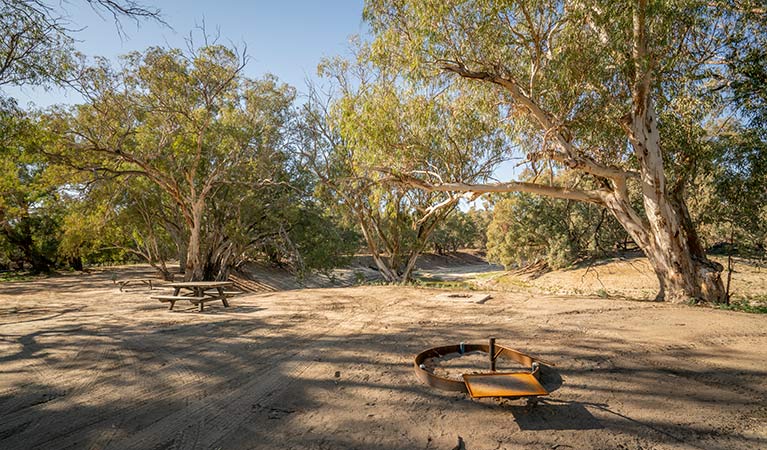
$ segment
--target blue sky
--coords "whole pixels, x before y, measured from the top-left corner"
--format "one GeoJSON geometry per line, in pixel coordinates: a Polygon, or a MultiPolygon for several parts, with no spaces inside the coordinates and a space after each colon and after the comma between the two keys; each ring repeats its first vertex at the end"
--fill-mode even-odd
{"type": "MultiPolygon", "coordinates": [[[[161,9],[163,18],[171,28],[152,22],[142,22],[138,28],[132,20],[123,20],[123,26],[128,38],[120,38],[111,16],[101,17],[82,0],[74,0],[62,4],[74,28],[85,28],[73,35],[78,40],[77,49],[89,56],[103,56],[115,59],[122,54],[156,45],[185,47],[185,39],[196,26],[204,22],[209,34],[220,33],[221,41],[241,47],[245,44],[252,59],[246,68],[246,74],[254,78],[268,72],[303,91],[306,77],[316,77],[316,66],[322,57],[347,53],[349,36],[356,34],[365,34],[365,25],[362,21],[363,0],[299,0],[257,1],[145,0],[139,2],[161,9]]],[[[81,99],[75,94],[59,89],[47,90],[29,87],[20,89],[7,89],[8,93],[17,98],[23,106],[31,102],[41,107],[57,103],[77,103],[81,99]]]]}

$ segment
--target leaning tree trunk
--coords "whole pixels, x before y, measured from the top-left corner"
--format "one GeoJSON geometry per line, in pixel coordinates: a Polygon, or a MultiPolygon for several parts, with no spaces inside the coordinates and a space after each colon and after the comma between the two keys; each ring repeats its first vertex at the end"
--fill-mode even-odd
{"type": "Polygon", "coordinates": [[[629,138],[640,166],[640,180],[644,207],[646,214],[646,238],[637,242],[648,258],[659,280],[660,288],[658,298],[673,302],[683,302],[692,299],[718,302],[723,299],[724,289],[721,278],[721,267],[705,258],[700,251],[696,235],[690,235],[691,231],[685,226],[683,214],[684,204],[683,199],[673,199],[667,190],[660,139],[654,107],[648,95],[641,98],[641,102],[636,103],[629,128],[629,138]]]}

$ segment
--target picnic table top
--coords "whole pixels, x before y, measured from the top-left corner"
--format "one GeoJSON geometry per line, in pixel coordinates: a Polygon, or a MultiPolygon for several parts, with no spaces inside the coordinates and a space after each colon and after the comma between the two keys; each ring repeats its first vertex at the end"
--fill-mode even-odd
{"type": "Polygon", "coordinates": [[[186,282],[178,282],[168,283],[167,286],[174,287],[187,287],[191,288],[198,287],[207,287],[211,288],[216,287],[225,287],[233,285],[233,282],[229,281],[188,281],[186,282]]]}

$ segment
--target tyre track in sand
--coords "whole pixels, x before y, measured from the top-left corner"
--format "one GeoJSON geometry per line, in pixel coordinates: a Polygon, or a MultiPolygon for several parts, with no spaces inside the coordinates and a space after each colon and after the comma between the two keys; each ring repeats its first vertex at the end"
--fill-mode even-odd
{"type": "MultiPolygon", "coordinates": [[[[105,448],[127,431],[124,426],[148,414],[160,420],[172,414],[173,410],[158,410],[152,405],[188,402],[190,395],[200,400],[211,386],[204,374],[191,368],[185,360],[171,351],[175,350],[184,355],[199,343],[191,342],[182,348],[164,349],[160,343],[143,342],[143,338],[131,338],[114,345],[113,353],[117,365],[112,368],[113,382],[104,382],[97,386],[91,386],[85,402],[69,396],[58,400],[66,407],[61,410],[69,411],[106,405],[110,409],[101,414],[86,414],[82,415],[60,414],[43,416],[47,427],[56,431],[55,435],[43,433],[38,435],[19,430],[6,441],[0,441],[0,448],[83,448],[88,447],[105,448]],[[171,356],[164,362],[175,378],[168,381],[165,374],[159,375],[150,373],[151,369],[146,368],[147,360],[139,357],[146,348],[155,351],[160,348],[160,355],[171,356]],[[132,382],[129,398],[115,399],[115,384],[132,382]],[[164,384],[156,383],[161,378],[164,384]]],[[[232,383],[237,386],[240,380],[228,379],[223,384],[232,383]]],[[[161,358],[153,358],[157,364],[161,363],[161,358]]]]}
{"type": "MultiPolygon", "coordinates": [[[[40,395],[25,395],[15,396],[3,405],[3,415],[0,422],[0,447],[7,445],[7,440],[16,441],[26,446],[29,440],[39,435],[40,425],[51,426],[49,410],[56,411],[59,405],[66,405],[79,395],[90,392],[99,379],[103,377],[112,361],[108,356],[115,353],[115,348],[107,344],[100,344],[99,350],[95,353],[95,357],[85,361],[88,367],[82,369],[80,377],[71,377],[67,371],[56,370],[55,366],[40,357],[28,367],[31,371],[32,385],[51,386],[53,394],[45,393],[40,401],[33,400],[40,395]],[[10,419],[5,418],[10,415],[10,419]]],[[[87,357],[88,352],[84,351],[91,343],[85,343],[80,345],[71,358],[67,358],[63,363],[68,365],[79,364],[87,357]]],[[[11,445],[6,448],[17,448],[11,445]]]]}
{"type": "MultiPolygon", "coordinates": [[[[283,348],[270,353],[263,361],[264,368],[246,375],[249,379],[241,383],[231,382],[235,387],[224,391],[213,392],[204,398],[190,402],[188,407],[170,414],[161,420],[120,442],[116,442],[112,448],[123,449],[165,448],[172,449],[201,449],[214,448],[227,438],[250,417],[254,405],[269,407],[278,396],[301,378],[319,378],[325,372],[321,369],[313,370],[325,346],[322,339],[340,329],[358,331],[380,321],[367,319],[370,313],[362,302],[351,301],[355,305],[350,314],[345,317],[337,308],[337,304],[332,305],[335,318],[326,320],[320,331],[311,331],[287,336],[292,351],[287,351],[283,348]],[[351,322],[358,324],[350,329],[351,322]]],[[[350,305],[343,305],[342,311],[347,313],[350,305]]],[[[314,310],[319,313],[332,312],[326,309],[314,310]]],[[[310,324],[309,329],[316,328],[310,324]]]]}

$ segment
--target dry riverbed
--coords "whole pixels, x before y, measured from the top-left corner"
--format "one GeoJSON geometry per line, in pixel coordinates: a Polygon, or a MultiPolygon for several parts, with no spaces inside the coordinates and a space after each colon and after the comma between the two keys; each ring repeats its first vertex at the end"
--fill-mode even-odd
{"type": "MultiPolygon", "coordinates": [[[[443,291],[394,287],[363,287],[273,292],[233,298],[230,309],[212,303],[203,314],[180,302],[172,312],[149,298],[149,288],[138,286],[121,293],[111,280],[112,272],[99,272],[0,284],[0,449],[111,448],[118,449],[462,449],[612,449],[669,448],[732,449],[767,448],[767,316],[702,308],[623,300],[492,292],[492,298],[481,304],[437,298],[443,291]],[[492,335],[502,344],[557,364],[544,373],[543,382],[553,393],[535,407],[522,401],[474,400],[463,394],[436,391],[418,382],[411,369],[413,355],[429,347],[462,342],[483,342],[492,335]]],[[[132,277],[132,269],[124,269],[118,276],[132,277]]]]}

